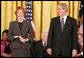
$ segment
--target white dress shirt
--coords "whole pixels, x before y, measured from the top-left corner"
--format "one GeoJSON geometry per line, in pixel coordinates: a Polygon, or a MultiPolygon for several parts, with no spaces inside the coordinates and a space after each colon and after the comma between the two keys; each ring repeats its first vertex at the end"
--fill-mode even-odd
{"type": "Polygon", "coordinates": [[[45,42],[47,47],[47,42],[42,41],[43,46],[44,46],[45,42]]]}
{"type": "Polygon", "coordinates": [[[61,22],[63,17],[64,19],[64,25],[66,23],[67,15],[66,15],[62,17],[60,17],[60,20],[61,22]]]}

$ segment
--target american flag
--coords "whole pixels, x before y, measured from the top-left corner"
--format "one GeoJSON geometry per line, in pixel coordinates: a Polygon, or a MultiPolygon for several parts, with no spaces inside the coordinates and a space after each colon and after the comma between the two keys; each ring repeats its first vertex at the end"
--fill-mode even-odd
{"type": "Polygon", "coordinates": [[[83,1],[81,1],[80,5],[79,14],[79,18],[83,13],[83,1]]]}
{"type": "Polygon", "coordinates": [[[25,17],[28,21],[32,21],[32,17],[33,19],[32,14],[32,5],[31,7],[32,2],[30,1],[26,1],[26,12],[25,17]]]}
{"type": "Polygon", "coordinates": [[[26,11],[26,12],[25,16],[26,20],[30,21],[32,25],[34,33],[35,36],[35,28],[33,20],[33,16],[32,7],[32,1],[26,1],[25,5],[26,3],[26,9],[25,7],[26,11]]]}
{"type": "Polygon", "coordinates": [[[80,8],[83,8],[83,1],[81,1],[80,8]]]}

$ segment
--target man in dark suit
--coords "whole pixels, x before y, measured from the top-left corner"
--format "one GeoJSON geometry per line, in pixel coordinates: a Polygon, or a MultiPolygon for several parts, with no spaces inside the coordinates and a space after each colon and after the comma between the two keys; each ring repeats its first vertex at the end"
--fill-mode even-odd
{"type": "Polygon", "coordinates": [[[49,33],[45,32],[42,32],[41,39],[42,40],[36,41],[35,42],[34,53],[34,57],[47,57],[47,53],[46,49],[47,43],[47,34],[49,33]]]}
{"type": "Polygon", "coordinates": [[[31,45],[30,42],[33,41],[34,36],[33,35],[33,29],[30,22],[25,21],[23,18],[24,18],[24,13],[25,15],[24,9],[22,7],[18,7],[16,11],[16,14],[17,20],[10,23],[8,34],[8,36],[11,41],[11,46],[13,57],[30,57],[30,49],[31,45]]]}
{"type": "Polygon", "coordinates": [[[77,44],[77,24],[76,19],[75,19],[71,17],[67,16],[67,12],[68,8],[66,4],[65,3],[62,3],[58,4],[58,6],[57,11],[59,16],[51,19],[50,27],[48,37],[47,48],[47,52],[48,54],[53,56],[54,57],[61,57],[59,56],[72,57],[70,56],[75,57],[77,53],[78,42],[77,44]]]}

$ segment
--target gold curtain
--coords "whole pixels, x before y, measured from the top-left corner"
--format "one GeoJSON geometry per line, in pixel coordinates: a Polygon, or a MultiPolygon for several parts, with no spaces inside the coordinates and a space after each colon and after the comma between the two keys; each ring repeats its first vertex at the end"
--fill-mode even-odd
{"type": "MultiPolygon", "coordinates": [[[[73,17],[78,20],[78,15],[79,11],[80,1],[34,1],[32,2],[33,10],[33,18],[35,26],[35,36],[36,40],[40,40],[41,32],[48,32],[51,19],[52,18],[57,16],[57,5],[58,3],[62,3],[62,2],[67,4],[69,6],[68,15],[72,17],[73,17]]],[[[9,27],[9,23],[12,21],[16,20],[15,11],[18,6],[24,7],[25,9],[25,2],[27,1],[1,1],[1,33],[2,35],[2,31],[5,29],[8,29],[9,27]]]]}

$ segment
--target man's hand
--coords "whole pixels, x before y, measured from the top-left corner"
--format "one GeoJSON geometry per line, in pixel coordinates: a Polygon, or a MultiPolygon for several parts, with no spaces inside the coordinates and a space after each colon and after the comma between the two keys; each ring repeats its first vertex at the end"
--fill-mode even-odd
{"type": "Polygon", "coordinates": [[[53,49],[49,48],[48,47],[47,52],[49,55],[52,55],[52,50],[53,49]]]}
{"type": "Polygon", "coordinates": [[[73,49],[72,52],[72,57],[76,57],[77,53],[77,50],[73,49]]]}

